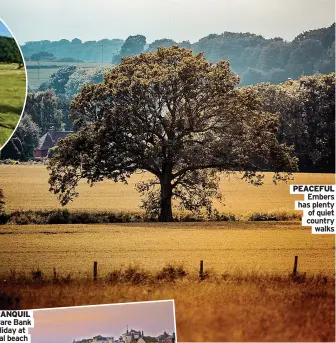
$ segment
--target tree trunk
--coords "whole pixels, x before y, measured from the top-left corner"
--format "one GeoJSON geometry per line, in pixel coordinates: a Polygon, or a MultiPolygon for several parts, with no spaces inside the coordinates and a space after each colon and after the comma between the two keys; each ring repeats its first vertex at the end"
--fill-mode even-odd
{"type": "Polygon", "coordinates": [[[171,173],[172,174],[170,170],[166,170],[163,174],[161,180],[160,178],[161,195],[161,199],[159,221],[164,222],[169,222],[173,221],[172,206],[172,187],[171,183],[172,177],[171,173]]]}

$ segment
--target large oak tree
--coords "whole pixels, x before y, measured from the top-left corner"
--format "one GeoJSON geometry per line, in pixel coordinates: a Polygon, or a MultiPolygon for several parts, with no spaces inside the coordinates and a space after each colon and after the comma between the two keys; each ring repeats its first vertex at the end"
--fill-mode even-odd
{"type": "Polygon", "coordinates": [[[220,171],[229,173],[240,172],[241,177],[254,184],[262,184],[263,173],[257,170],[274,170],[274,181],[286,180],[291,171],[296,169],[296,159],[292,157],[291,148],[279,143],[276,137],[278,126],[277,116],[263,111],[253,89],[238,89],[239,77],[229,69],[228,61],[220,61],[215,64],[208,62],[202,54],[193,55],[191,51],[174,46],[169,48],[159,47],[156,53],[145,53],[123,59],[119,66],[106,73],[103,83],[84,86],[79,95],[74,98],[72,105],[72,116],[76,132],[59,142],[58,151],[49,162],[51,188],[64,206],[77,195],[76,187],[81,179],[86,179],[91,184],[107,179],[125,182],[129,176],[139,170],[150,172],[155,177],[138,188],[143,191],[148,190],[157,184],[159,188],[157,193],[151,192],[146,205],[158,203],[160,221],[169,221],[173,220],[172,199],[176,198],[186,209],[196,210],[209,204],[209,197],[215,195],[213,191],[218,185],[216,173],[220,171]]]}

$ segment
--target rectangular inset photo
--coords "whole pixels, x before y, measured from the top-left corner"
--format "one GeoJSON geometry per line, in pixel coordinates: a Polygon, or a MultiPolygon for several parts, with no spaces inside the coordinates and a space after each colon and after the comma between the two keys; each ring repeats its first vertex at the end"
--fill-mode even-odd
{"type": "Polygon", "coordinates": [[[134,302],[134,303],[113,304],[41,309],[37,309],[33,311],[34,317],[34,328],[30,329],[31,343],[140,343],[176,343],[176,329],[174,300],[164,300],[162,301],[134,302]]]}

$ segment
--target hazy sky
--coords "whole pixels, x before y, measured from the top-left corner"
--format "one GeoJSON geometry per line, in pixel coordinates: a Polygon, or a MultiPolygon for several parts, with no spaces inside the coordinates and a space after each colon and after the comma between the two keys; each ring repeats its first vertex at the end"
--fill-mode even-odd
{"type": "Polygon", "coordinates": [[[97,40],[105,38],[126,38],[130,35],[141,34],[147,36],[147,43],[159,38],[171,38],[177,41],[188,40],[192,42],[211,33],[221,33],[225,31],[242,32],[250,32],[263,35],[268,38],[278,36],[290,40],[303,31],[328,26],[335,21],[335,7],[334,0],[165,0],[57,0],[50,1],[32,0],[0,0],[0,15],[10,28],[21,44],[26,41],[46,39],[52,40],[80,38],[84,41],[89,40],[97,40]]]}
{"type": "Polygon", "coordinates": [[[126,331],[126,324],[129,329],[143,330],[145,335],[151,335],[156,336],[166,331],[171,333],[175,331],[174,314],[173,301],[163,301],[161,302],[154,302],[97,306],[70,308],[39,310],[34,310],[34,327],[30,331],[32,343],[72,343],[73,339],[91,338],[97,335],[119,337],[122,333],[126,331]]]}
{"type": "Polygon", "coordinates": [[[0,36],[5,36],[9,37],[13,36],[11,34],[4,23],[0,20],[0,36]]]}

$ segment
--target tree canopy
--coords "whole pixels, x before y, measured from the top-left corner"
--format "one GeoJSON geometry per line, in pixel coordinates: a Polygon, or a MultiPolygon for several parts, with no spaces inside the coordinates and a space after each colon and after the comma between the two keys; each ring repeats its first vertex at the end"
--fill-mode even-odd
{"type": "Polygon", "coordinates": [[[23,59],[19,48],[14,39],[15,38],[0,36],[0,62],[11,63],[18,63],[21,68],[23,65],[23,59]]]}
{"type": "Polygon", "coordinates": [[[146,37],[142,35],[136,35],[134,36],[129,36],[124,43],[121,48],[119,54],[114,56],[113,60],[115,63],[119,63],[122,57],[131,56],[139,54],[144,51],[144,50],[146,43],[146,37]]]}
{"type": "Polygon", "coordinates": [[[101,51],[101,45],[104,45],[104,51],[106,51],[103,56],[103,62],[111,62],[111,54],[116,54],[121,47],[124,41],[120,39],[110,39],[112,40],[105,39],[97,41],[92,41],[82,42],[79,38],[75,38],[71,41],[63,39],[59,41],[51,41],[47,40],[37,41],[29,41],[22,45],[22,52],[26,58],[30,58],[35,54],[39,52],[45,52],[52,53],[58,61],[62,61],[63,57],[69,60],[69,56],[75,61],[81,60],[88,61],[101,61],[102,56],[101,51]]]}
{"type": "Polygon", "coordinates": [[[279,123],[278,140],[294,147],[295,154],[299,159],[299,169],[308,172],[327,172],[331,173],[335,172],[335,74],[321,75],[303,77],[298,80],[290,80],[279,85],[265,84],[261,84],[251,87],[258,92],[263,104],[263,108],[267,111],[279,114],[279,123]]]}
{"type": "Polygon", "coordinates": [[[19,160],[28,160],[33,155],[33,151],[35,147],[38,143],[39,135],[39,130],[38,126],[34,123],[29,115],[24,114],[14,134],[11,139],[3,148],[0,155],[2,159],[13,158],[19,160]]]}
{"type": "Polygon", "coordinates": [[[38,52],[31,55],[30,60],[33,61],[52,61],[56,60],[56,58],[54,54],[49,52],[41,51],[42,52],[38,52]]]}
{"type": "Polygon", "coordinates": [[[91,184],[107,179],[126,182],[128,177],[138,171],[148,171],[154,178],[137,186],[139,190],[148,193],[144,205],[157,212],[161,221],[173,220],[172,199],[176,200],[180,207],[194,211],[211,207],[211,198],[217,194],[218,184],[217,172],[236,173],[252,184],[259,185],[263,183],[263,172],[259,169],[274,171],[274,182],[288,179],[291,171],[296,170],[297,162],[290,147],[277,141],[278,122],[277,116],[263,110],[256,92],[251,88],[238,89],[239,77],[231,71],[227,61],[220,61],[213,65],[201,54],[193,55],[192,51],[173,46],[169,48],[159,47],[156,53],[145,53],[123,59],[119,65],[107,73],[102,84],[85,85],[72,102],[71,114],[76,132],[59,141],[57,153],[50,160],[50,190],[57,194],[63,206],[78,195],[76,187],[80,179],[85,179],[91,184]]]}
{"type": "Polygon", "coordinates": [[[32,93],[28,93],[27,96],[25,108],[24,113],[29,115],[33,121],[38,126],[41,131],[42,135],[46,133],[53,125],[57,130],[61,130],[63,116],[62,112],[60,108],[60,103],[59,98],[57,98],[54,90],[47,90],[40,92],[32,93]]]}
{"type": "Polygon", "coordinates": [[[104,73],[109,69],[104,67],[99,67],[97,68],[78,68],[70,75],[66,84],[64,88],[65,90],[64,94],[67,99],[71,99],[75,95],[79,93],[81,88],[85,85],[93,83],[101,83],[104,78],[104,73]]]}
{"type": "Polygon", "coordinates": [[[71,75],[76,71],[77,67],[73,65],[69,65],[58,69],[57,71],[52,74],[48,80],[40,85],[39,89],[40,91],[44,91],[49,89],[53,89],[54,90],[56,94],[64,94],[65,92],[65,87],[68,82],[71,75]]]}

